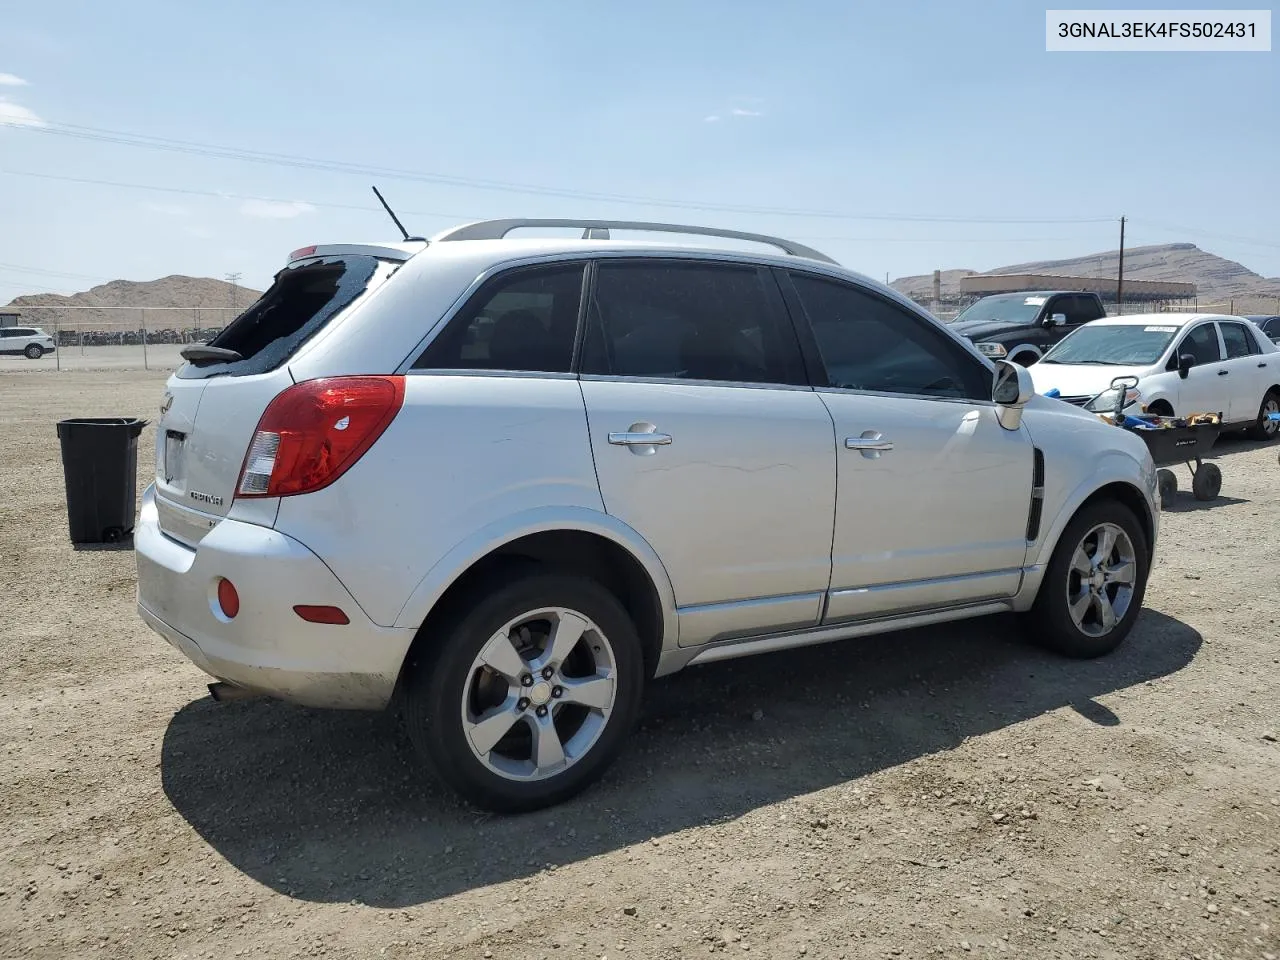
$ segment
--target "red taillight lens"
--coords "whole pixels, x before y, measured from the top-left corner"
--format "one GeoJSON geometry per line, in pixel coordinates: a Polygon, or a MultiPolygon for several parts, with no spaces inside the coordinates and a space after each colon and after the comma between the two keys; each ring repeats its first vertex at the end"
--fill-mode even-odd
{"type": "Polygon", "coordinates": [[[293,609],[300,618],[306,621],[320,624],[343,625],[349,624],[349,619],[343,610],[335,606],[321,605],[295,605],[293,609]]]}
{"type": "Polygon", "coordinates": [[[398,375],[318,379],[297,384],[280,393],[266,409],[255,432],[236,487],[238,497],[279,497],[311,492],[331,484],[364,455],[399,412],[404,400],[405,380],[398,375]]]}
{"type": "Polygon", "coordinates": [[[240,604],[238,593],[232,582],[226,579],[220,579],[217,586],[217,596],[218,604],[224,616],[232,620],[238,615],[240,604]]]}

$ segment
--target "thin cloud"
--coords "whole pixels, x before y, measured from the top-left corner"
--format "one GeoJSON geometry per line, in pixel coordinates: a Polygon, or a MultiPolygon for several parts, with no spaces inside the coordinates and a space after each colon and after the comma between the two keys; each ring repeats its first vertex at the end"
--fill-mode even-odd
{"type": "Polygon", "coordinates": [[[703,122],[711,123],[715,122],[719,122],[722,118],[718,115],[713,114],[705,117],[703,122]]]}
{"type": "Polygon", "coordinates": [[[29,85],[28,81],[13,74],[0,72],[0,86],[23,87],[29,85]]]}
{"type": "Polygon", "coordinates": [[[262,219],[291,219],[307,214],[315,212],[316,208],[311,204],[300,201],[287,201],[247,200],[238,208],[241,214],[250,217],[262,219]]]}
{"type": "Polygon", "coordinates": [[[0,126],[13,126],[42,127],[47,126],[46,122],[32,110],[14,102],[0,98],[0,126]]]}
{"type": "Polygon", "coordinates": [[[737,117],[760,117],[764,116],[762,111],[751,110],[743,108],[733,108],[730,112],[731,115],[737,117]]]}

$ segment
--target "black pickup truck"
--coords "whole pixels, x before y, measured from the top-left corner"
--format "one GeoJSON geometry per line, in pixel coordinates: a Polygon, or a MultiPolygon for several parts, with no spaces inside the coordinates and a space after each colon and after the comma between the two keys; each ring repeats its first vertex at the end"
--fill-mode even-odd
{"type": "Polygon", "coordinates": [[[1037,291],[1031,292],[988,296],[972,304],[949,323],[954,331],[972,340],[983,354],[993,359],[1006,359],[1027,366],[1038,360],[1051,346],[1082,325],[1106,316],[1103,304],[1098,294],[1075,291],[1037,291]]]}

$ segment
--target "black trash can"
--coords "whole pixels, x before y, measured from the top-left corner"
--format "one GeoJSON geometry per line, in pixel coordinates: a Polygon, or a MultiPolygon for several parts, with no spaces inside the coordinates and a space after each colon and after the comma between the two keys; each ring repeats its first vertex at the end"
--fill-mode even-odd
{"type": "Polygon", "coordinates": [[[59,421],[57,427],[64,472],[70,537],[72,543],[93,543],[116,542],[128,536],[134,527],[136,503],[137,439],[148,421],[131,418],[78,418],[59,421]]]}

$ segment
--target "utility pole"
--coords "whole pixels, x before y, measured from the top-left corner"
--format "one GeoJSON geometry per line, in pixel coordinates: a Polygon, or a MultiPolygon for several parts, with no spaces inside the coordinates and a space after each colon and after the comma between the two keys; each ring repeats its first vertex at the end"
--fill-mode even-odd
{"type": "Polygon", "coordinates": [[[1119,259],[1117,285],[1117,310],[1122,310],[1123,294],[1124,260],[1125,228],[1126,219],[1123,215],[1120,219],[1120,236],[1119,259]]]}
{"type": "Polygon", "coordinates": [[[238,284],[242,274],[238,272],[232,272],[225,275],[225,280],[232,285],[229,293],[231,306],[234,312],[237,308],[237,294],[238,284]]]}

